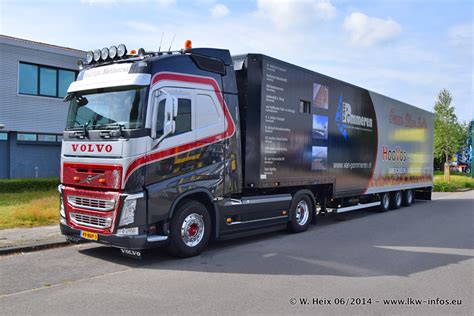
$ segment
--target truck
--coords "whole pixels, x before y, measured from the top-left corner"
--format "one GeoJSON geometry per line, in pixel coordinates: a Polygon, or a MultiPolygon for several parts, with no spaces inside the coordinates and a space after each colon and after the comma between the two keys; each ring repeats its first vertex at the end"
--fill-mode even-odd
{"type": "Polygon", "coordinates": [[[231,55],[227,49],[193,48],[189,41],[180,51],[162,51],[128,50],[123,44],[88,52],[85,60],[78,61],[80,72],[69,88],[65,101],[70,103],[62,145],[60,179],[60,231],[72,242],[88,240],[120,248],[123,254],[140,256],[144,249],[164,246],[175,256],[188,257],[200,254],[211,240],[220,240],[285,229],[293,233],[305,232],[320,214],[345,212],[370,207],[382,211],[410,206],[415,199],[431,200],[433,165],[433,113],[325,75],[261,54],[231,55]]]}

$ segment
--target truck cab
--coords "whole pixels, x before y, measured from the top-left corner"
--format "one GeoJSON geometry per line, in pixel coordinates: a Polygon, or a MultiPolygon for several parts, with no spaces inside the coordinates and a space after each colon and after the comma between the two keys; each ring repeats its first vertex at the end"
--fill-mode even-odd
{"type": "Polygon", "coordinates": [[[189,201],[200,204],[180,221],[180,246],[189,251],[176,250],[186,256],[198,252],[191,246],[211,237],[209,224],[217,222],[217,215],[213,206],[214,201],[241,190],[239,126],[239,120],[236,80],[229,51],[218,49],[185,49],[175,52],[146,52],[142,49],[128,51],[124,45],[87,53],[87,65],[80,63],[81,70],[76,81],[70,85],[65,101],[69,102],[69,111],[62,144],[60,185],[61,203],[60,231],[72,241],[87,239],[126,249],[138,250],[174,242],[169,240],[172,222],[173,214],[189,201]],[[207,214],[199,214],[199,208],[206,208],[207,214]]]}

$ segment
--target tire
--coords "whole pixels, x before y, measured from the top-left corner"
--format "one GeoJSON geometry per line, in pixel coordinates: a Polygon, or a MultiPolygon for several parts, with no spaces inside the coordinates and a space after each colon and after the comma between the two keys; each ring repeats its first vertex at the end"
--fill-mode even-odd
{"type": "Polygon", "coordinates": [[[390,194],[386,192],[381,194],[380,193],[380,198],[381,204],[379,210],[381,212],[385,212],[389,210],[390,208],[390,194]]]}
{"type": "Polygon", "coordinates": [[[211,219],[208,211],[202,203],[190,200],[185,200],[178,208],[171,221],[170,230],[170,242],[168,248],[169,252],[176,257],[185,258],[198,255],[207,247],[211,233],[211,219]]]}
{"type": "Polygon", "coordinates": [[[411,190],[407,190],[403,192],[402,205],[407,207],[411,205],[412,204],[414,199],[413,195],[413,191],[411,190]]]}
{"type": "Polygon", "coordinates": [[[394,210],[400,208],[402,204],[402,192],[400,191],[395,191],[390,193],[390,209],[394,210]]]}
{"type": "Polygon", "coordinates": [[[293,200],[291,206],[291,217],[288,223],[288,230],[293,233],[298,233],[306,231],[311,223],[314,211],[313,203],[312,198],[305,194],[298,194],[293,197],[293,200]]]}

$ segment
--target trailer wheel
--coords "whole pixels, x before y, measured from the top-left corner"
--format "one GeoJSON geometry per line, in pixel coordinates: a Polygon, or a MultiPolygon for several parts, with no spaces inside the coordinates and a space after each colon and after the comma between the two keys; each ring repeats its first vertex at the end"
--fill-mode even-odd
{"type": "Polygon", "coordinates": [[[207,245],[210,237],[211,225],[211,221],[209,213],[205,206],[199,202],[190,200],[188,200],[181,204],[177,210],[171,221],[170,230],[170,242],[168,249],[172,255],[183,258],[195,256],[201,253],[207,245]]]}
{"type": "Polygon", "coordinates": [[[388,211],[390,207],[390,194],[386,192],[380,195],[380,199],[381,203],[380,208],[379,210],[382,212],[388,211]]]}
{"type": "Polygon", "coordinates": [[[402,205],[405,206],[410,206],[413,202],[413,191],[411,190],[407,190],[403,192],[402,205]]]}
{"type": "Polygon", "coordinates": [[[313,203],[311,199],[308,195],[304,194],[298,194],[293,197],[293,200],[291,206],[291,217],[288,223],[288,230],[293,233],[303,232],[307,230],[311,222],[314,211],[313,208],[313,203]]]}
{"type": "Polygon", "coordinates": [[[402,192],[400,191],[390,192],[390,209],[395,210],[393,209],[398,209],[401,207],[402,203],[402,192]]]}

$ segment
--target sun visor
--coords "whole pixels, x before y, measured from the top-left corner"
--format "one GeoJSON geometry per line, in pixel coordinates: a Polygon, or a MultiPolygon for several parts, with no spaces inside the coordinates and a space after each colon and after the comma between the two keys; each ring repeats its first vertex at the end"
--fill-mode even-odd
{"type": "Polygon", "coordinates": [[[120,64],[116,64],[83,70],[79,74],[77,80],[72,83],[68,89],[68,93],[87,90],[120,86],[138,85],[142,86],[149,85],[151,80],[151,74],[135,73],[129,73],[133,63],[122,63],[120,64]]]}

